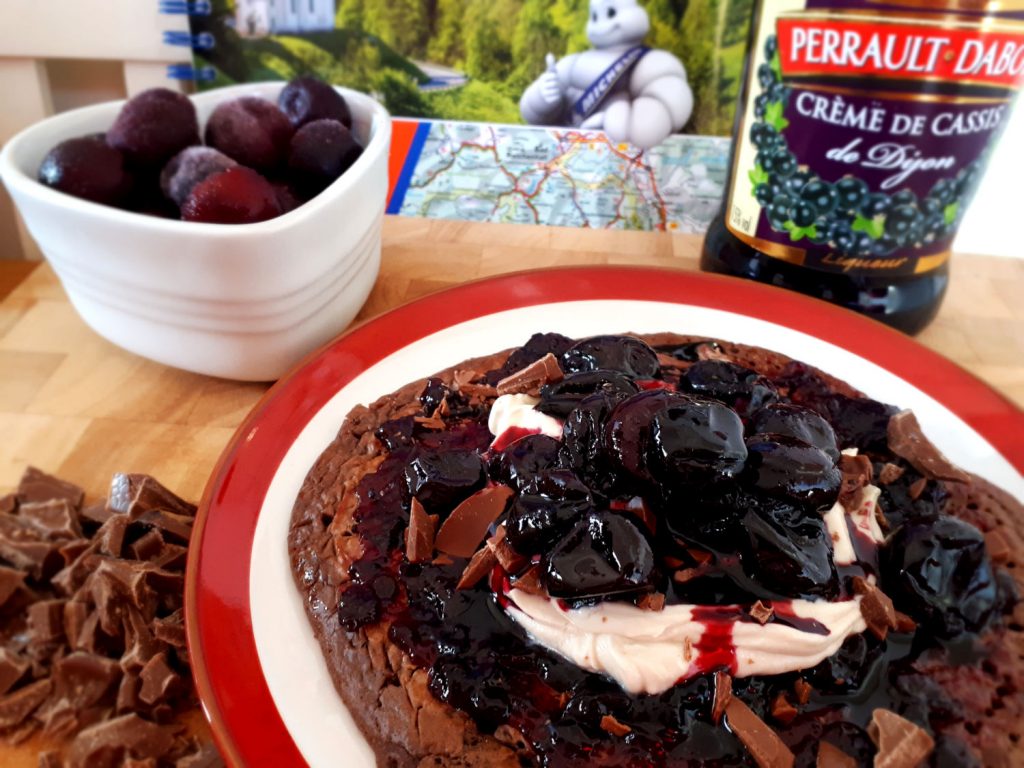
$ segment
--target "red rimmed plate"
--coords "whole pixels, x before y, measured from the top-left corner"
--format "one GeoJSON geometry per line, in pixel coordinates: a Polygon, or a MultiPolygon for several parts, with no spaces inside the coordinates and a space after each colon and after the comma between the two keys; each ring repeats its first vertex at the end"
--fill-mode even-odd
{"type": "Polygon", "coordinates": [[[1024,499],[1024,418],[1020,410],[964,370],[899,333],[830,305],[759,284],[706,274],[626,267],[588,267],[515,274],[470,284],[430,296],[383,315],[332,342],[272,388],[235,435],[209,482],[197,519],[186,580],[186,620],[196,682],[220,749],[234,764],[374,766],[373,756],[334,691],[289,570],[285,538],[293,500],[308,469],[333,437],[350,408],[397,389],[400,385],[468,358],[523,343],[533,331],[555,331],[578,337],[600,333],[665,331],[712,336],[767,347],[818,366],[879,399],[915,410],[929,436],[955,461],[1024,499]]]}

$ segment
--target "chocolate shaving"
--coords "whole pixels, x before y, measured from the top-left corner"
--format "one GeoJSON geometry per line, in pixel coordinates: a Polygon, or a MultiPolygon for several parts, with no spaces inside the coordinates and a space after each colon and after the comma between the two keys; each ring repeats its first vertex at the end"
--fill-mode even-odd
{"type": "Polygon", "coordinates": [[[26,575],[23,571],[18,570],[4,566],[0,566],[0,606],[6,604],[13,594],[23,587],[26,575]]]}
{"type": "Polygon", "coordinates": [[[905,471],[905,468],[887,461],[881,469],[878,478],[880,484],[887,485],[892,483],[901,478],[905,471]]]}
{"type": "Polygon", "coordinates": [[[637,605],[641,609],[650,611],[659,612],[664,610],[666,598],[664,593],[658,592],[652,592],[644,595],[638,600],[637,605]]]}
{"type": "Polygon", "coordinates": [[[472,556],[456,586],[457,590],[469,589],[479,583],[497,564],[497,560],[492,549],[485,545],[472,556]]]}
{"type": "Polygon", "coordinates": [[[72,743],[68,755],[69,768],[87,767],[97,764],[100,759],[116,756],[117,761],[128,757],[139,759],[159,757],[168,752],[175,743],[172,728],[150,722],[133,713],[97,724],[81,731],[72,743]]]}
{"type": "Polygon", "coordinates": [[[915,631],[917,627],[917,623],[909,616],[897,610],[895,614],[896,623],[895,630],[901,633],[909,633],[915,631]]]}
{"type": "Polygon", "coordinates": [[[7,728],[19,725],[49,696],[52,688],[52,682],[48,677],[31,683],[13,692],[0,697],[0,728],[7,728]]]}
{"type": "Polygon", "coordinates": [[[853,456],[843,453],[840,457],[839,468],[842,474],[842,478],[839,496],[840,503],[847,509],[853,509],[859,506],[856,502],[861,489],[870,484],[873,476],[873,468],[870,460],[866,455],[860,454],[853,456]]]}
{"type": "Polygon", "coordinates": [[[772,702],[770,712],[772,717],[783,724],[788,725],[797,715],[798,711],[789,700],[785,691],[780,691],[775,697],[772,702]]]}
{"type": "Polygon", "coordinates": [[[29,661],[7,648],[0,647],[0,695],[5,694],[22,678],[31,665],[29,661]]]}
{"type": "Polygon", "coordinates": [[[546,591],[541,582],[540,577],[540,565],[533,565],[520,575],[512,580],[512,587],[527,594],[536,595],[545,595],[546,591]]]}
{"type": "Polygon", "coordinates": [[[417,417],[413,417],[414,422],[423,428],[435,430],[445,430],[446,424],[442,419],[431,417],[415,416],[417,417]]]}
{"type": "Polygon", "coordinates": [[[561,381],[564,375],[555,356],[549,352],[541,358],[497,382],[496,391],[498,395],[525,393],[535,396],[539,395],[542,386],[561,381]]]}
{"type": "Polygon", "coordinates": [[[809,702],[813,687],[802,678],[797,678],[794,682],[794,691],[797,701],[801,705],[805,705],[809,702]]]}
{"type": "Polygon", "coordinates": [[[85,494],[81,487],[49,475],[34,467],[29,466],[21,477],[17,490],[18,501],[23,504],[27,502],[47,502],[53,500],[66,500],[74,510],[78,510],[81,506],[85,494]]]}
{"type": "Polygon", "coordinates": [[[508,542],[504,525],[499,525],[494,535],[487,540],[487,546],[491,548],[497,561],[508,574],[513,575],[521,571],[529,562],[528,558],[517,553],[508,542]]]}
{"type": "Polygon", "coordinates": [[[75,510],[67,499],[54,499],[47,501],[22,502],[18,507],[17,516],[28,521],[42,531],[44,535],[51,539],[77,539],[83,536],[82,530],[75,510]]]}
{"type": "Polygon", "coordinates": [[[605,715],[601,717],[600,728],[609,734],[620,738],[625,736],[632,732],[631,728],[617,720],[613,715],[605,715]]]}
{"type": "Polygon", "coordinates": [[[878,639],[884,640],[889,630],[897,627],[895,610],[891,599],[875,586],[869,583],[862,577],[854,576],[852,582],[854,593],[862,596],[860,604],[861,613],[870,632],[878,639]]]}
{"type": "Polygon", "coordinates": [[[894,453],[907,461],[926,477],[964,483],[970,483],[970,476],[965,472],[951,463],[923,433],[916,417],[912,411],[904,410],[891,417],[888,424],[887,435],[889,448],[894,453]]]}
{"type": "Polygon", "coordinates": [[[491,524],[503,513],[513,492],[509,487],[502,485],[494,485],[478,491],[460,503],[443,523],[435,538],[435,547],[440,551],[456,557],[471,557],[478,548],[491,524]]]}
{"type": "Polygon", "coordinates": [[[726,712],[733,695],[732,690],[732,679],[730,675],[724,671],[718,670],[714,676],[714,695],[711,714],[712,722],[717,724],[721,722],[722,718],[726,712]]]}
{"type": "Polygon", "coordinates": [[[920,477],[909,486],[908,493],[911,500],[917,500],[922,494],[927,486],[928,480],[926,477],[920,477]]]}
{"type": "Polygon", "coordinates": [[[873,710],[871,723],[866,727],[869,736],[878,749],[874,762],[874,768],[915,768],[926,760],[934,748],[934,740],[927,732],[915,724],[895,713],[883,708],[873,710]]]}
{"type": "Polygon", "coordinates": [[[725,708],[726,723],[744,745],[760,768],[792,768],[795,758],[793,754],[774,731],[770,728],[739,698],[732,697],[725,708]]]}
{"type": "Polygon", "coordinates": [[[816,768],[857,768],[858,764],[856,760],[835,746],[827,742],[823,741],[819,743],[816,765],[816,768]]]}
{"type": "Polygon", "coordinates": [[[767,605],[759,600],[749,609],[748,613],[762,625],[766,624],[774,615],[774,610],[771,604],[767,605]]]}
{"type": "Polygon", "coordinates": [[[435,538],[435,534],[438,517],[428,515],[420,502],[414,496],[411,501],[409,523],[406,535],[406,557],[410,563],[417,563],[429,561],[433,557],[435,538]]]}
{"type": "Polygon", "coordinates": [[[697,356],[699,360],[711,360],[729,362],[733,362],[732,358],[724,352],[720,346],[716,342],[700,343],[696,349],[697,356]]]}
{"type": "Polygon", "coordinates": [[[692,362],[682,360],[671,355],[658,352],[657,357],[659,367],[680,370],[684,370],[692,366],[692,362]]]}

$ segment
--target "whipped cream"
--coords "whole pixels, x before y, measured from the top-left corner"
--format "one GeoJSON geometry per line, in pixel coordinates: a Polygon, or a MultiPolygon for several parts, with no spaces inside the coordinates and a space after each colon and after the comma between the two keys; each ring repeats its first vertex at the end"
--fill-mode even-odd
{"type": "Polygon", "coordinates": [[[765,624],[734,618],[696,620],[693,615],[698,606],[681,604],[669,605],[660,611],[643,610],[629,603],[611,602],[569,610],[562,608],[557,600],[512,589],[507,595],[510,602],[505,612],[536,641],[586,670],[610,675],[629,693],[659,694],[686,678],[708,671],[718,664],[702,662],[701,638],[711,624],[731,624],[731,643],[735,650],[733,675],[737,677],[778,674],[810,667],[837,652],[847,638],[867,628],[860,610],[860,598],[835,602],[796,600],[785,602],[794,616],[815,621],[828,633],[806,631],[777,622],[765,624]]]}
{"type": "Polygon", "coordinates": [[[562,421],[542,413],[533,408],[541,399],[525,394],[509,394],[498,397],[492,405],[488,420],[489,431],[496,437],[495,442],[501,442],[501,436],[511,429],[521,430],[525,433],[543,434],[559,440],[562,434],[562,421]]]}
{"type": "MultiPolygon", "coordinates": [[[[568,610],[559,600],[512,589],[506,593],[505,612],[536,642],[588,671],[610,675],[629,693],[659,694],[682,680],[721,667],[723,658],[729,658],[730,673],[737,677],[778,674],[809,668],[837,652],[847,638],[867,630],[860,608],[860,597],[835,602],[803,600],[777,601],[774,605],[781,619],[763,625],[726,606],[708,618],[708,607],[684,604],[666,605],[662,611],[645,610],[630,603],[612,601],[568,610]],[[714,633],[704,644],[701,640],[709,631],[714,633]],[[786,616],[797,619],[786,624],[786,616]]],[[[860,506],[850,511],[837,501],[823,518],[833,544],[833,559],[838,567],[858,562],[852,536],[861,535],[877,545],[885,540],[874,513],[881,489],[868,485],[859,494],[860,506]]],[[[494,402],[487,423],[497,445],[508,430],[545,434],[560,440],[562,423],[534,409],[539,399],[526,394],[503,395],[494,402]]],[[[843,454],[856,455],[856,449],[846,449],[843,454]]]]}

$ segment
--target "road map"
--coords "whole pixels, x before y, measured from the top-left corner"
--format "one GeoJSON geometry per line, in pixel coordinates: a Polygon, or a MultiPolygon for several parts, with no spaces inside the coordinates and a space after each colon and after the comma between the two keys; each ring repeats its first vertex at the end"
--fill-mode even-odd
{"type": "Polygon", "coordinates": [[[677,135],[647,153],[625,144],[614,144],[601,132],[557,128],[436,121],[421,124],[388,209],[391,213],[449,219],[620,229],[658,230],[703,233],[719,208],[727,172],[729,138],[677,135]]]}

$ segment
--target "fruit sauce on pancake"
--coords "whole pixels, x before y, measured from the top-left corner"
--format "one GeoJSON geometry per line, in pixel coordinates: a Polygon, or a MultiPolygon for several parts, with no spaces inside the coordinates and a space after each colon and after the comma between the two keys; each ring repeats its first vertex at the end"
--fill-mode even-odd
{"type": "MultiPolygon", "coordinates": [[[[963,710],[930,671],[986,662],[985,634],[998,628],[1017,600],[1011,578],[991,564],[980,531],[945,512],[954,492],[890,450],[887,431],[897,409],[871,400],[838,394],[812,369],[794,362],[770,378],[724,359],[712,342],[653,348],[637,338],[604,336],[578,341],[544,333],[511,354],[504,366],[461,388],[431,378],[421,394],[422,414],[394,419],[377,428],[383,460],[359,482],[354,530],[363,544],[338,601],[338,620],[348,632],[383,621],[388,639],[429,672],[429,690],[437,699],[469,715],[484,735],[509,725],[523,735],[525,762],[544,766],[763,765],[720,706],[731,695],[774,729],[798,766],[813,766],[827,742],[860,764],[870,764],[878,749],[867,731],[879,707],[917,724],[935,740],[926,764],[940,766],[981,764],[957,734],[966,719],[963,710]],[[698,631],[677,646],[690,664],[665,686],[597,671],[595,659],[544,642],[544,621],[569,621],[552,636],[626,618],[668,622],[673,615],[698,631]],[[440,554],[411,563],[405,538],[413,508],[442,525],[464,500],[498,485],[513,491],[489,525],[507,559],[486,560],[486,575],[468,579],[477,559],[440,554]],[[739,635],[757,639],[763,633],[838,645],[822,659],[771,674],[745,674],[758,651],[746,651],[739,635]],[[562,424],[558,438],[532,426],[492,430],[503,396],[562,424]],[[510,376],[551,354],[563,377],[532,387],[537,397],[498,394],[510,376]],[[814,612],[824,607],[849,612],[844,636],[814,612]],[[890,599],[888,625],[874,623],[868,607],[890,599]]],[[[618,624],[630,643],[643,643],[639,630],[618,624]]]]}

